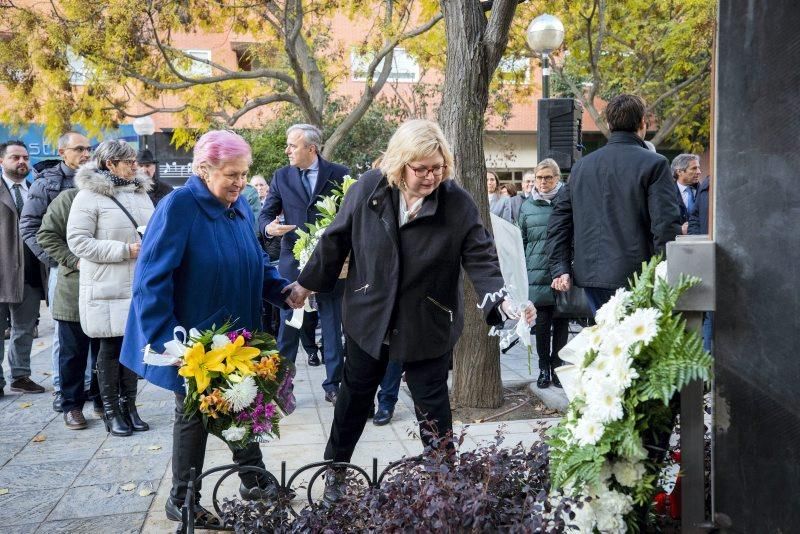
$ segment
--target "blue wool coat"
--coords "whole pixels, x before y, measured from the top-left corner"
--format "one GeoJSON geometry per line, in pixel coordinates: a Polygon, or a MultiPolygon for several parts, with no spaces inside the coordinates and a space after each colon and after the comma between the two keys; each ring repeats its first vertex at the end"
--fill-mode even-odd
{"type": "Polygon", "coordinates": [[[279,306],[286,307],[281,291],[290,282],[280,277],[261,248],[252,230],[254,222],[253,214],[244,198],[240,196],[229,209],[213,196],[198,176],[191,176],[184,187],[176,190],[158,204],[145,233],[134,276],[132,301],[120,358],[121,363],[157,386],[178,392],[184,391],[184,379],[177,374],[177,366],[152,366],[143,364],[143,349],[148,343],[155,352],[163,352],[164,343],[172,339],[174,327],[209,329],[212,325],[221,326],[227,320],[235,320],[235,328],[261,329],[262,297],[279,306]]]}

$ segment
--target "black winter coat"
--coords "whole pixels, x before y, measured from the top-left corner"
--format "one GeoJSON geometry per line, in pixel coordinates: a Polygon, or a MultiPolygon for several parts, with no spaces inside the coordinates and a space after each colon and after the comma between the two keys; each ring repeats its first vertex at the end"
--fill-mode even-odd
{"type": "Polygon", "coordinates": [[[153,181],[152,189],[148,191],[148,195],[150,198],[154,206],[156,206],[160,200],[161,200],[173,191],[173,187],[160,181],[158,178],[158,173],[157,171],[153,181]]]}
{"type": "Polygon", "coordinates": [[[693,208],[689,218],[688,235],[697,235],[708,234],[709,200],[710,177],[706,176],[700,183],[693,208]]]}
{"type": "MultiPolygon", "coordinates": [[[[481,221],[475,201],[454,180],[446,180],[425,199],[417,217],[400,228],[398,221],[399,190],[391,186],[378,169],[364,174],[349,190],[335,219],[322,236],[310,260],[298,278],[299,285],[316,292],[332,291],[346,258],[350,254],[349,268],[343,302],[343,326],[346,333],[367,353],[378,359],[385,339],[389,339],[389,358],[402,361],[419,361],[438,357],[452,350],[463,329],[463,301],[461,267],[469,275],[479,297],[501,290],[504,284],[493,240],[481,221]]],[[[486,305],[483,310],[487,324],[499,324],[501,320],[496,301],[486,305]]]]}
{"type": "Polygon", "coordinates": [[[25,243],[41,262],[50,267],[54,267],[58,264],[47,255],[37,242],[36,235],[42,223],[42,219],[49,205],[61,192],[74,187],[74,172],[67,176],[68,167],[62,162],[57,165],[47,168],[41,173],[30,187],[28,200],[24,204],[19,223],[21,235],[25,243]]]}
{"type": "Polygon", "coordinates": [[[681,233],[680,211],[669,164],[666,158],[647,149],[642,141],[634,132],[612,132],[607,145],[579,160],[573,168],[569,181],[556,198],[553,213],[549,222],[546,248],[549,254],[550,271],[553,279],[565,273],[572,273],[576,285],[582,287],[614,289],[626,286],[629,277],[641,268],[642,262],[665,250],[666,243],[681,233]]]}

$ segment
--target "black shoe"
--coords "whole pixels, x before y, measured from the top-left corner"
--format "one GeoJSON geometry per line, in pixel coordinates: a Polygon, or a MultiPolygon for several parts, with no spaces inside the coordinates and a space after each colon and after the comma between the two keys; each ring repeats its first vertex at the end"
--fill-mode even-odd
{"type": "Polygon", "coordinates": [[[308,356],[308,365],[314,367],[321,365],[321,362],[319,358],[316,354],[313,354],[308,356]]]}
{"type": "Polygon", "coordinates": [[[344,468],[335,467],[328,469],[325,475],[325,487],[323,495],[323,499],[325,503],[332,505],[339,501],[343,497],[345,488],[346,472],[344,468]]]}
{"type": "MultiPolygon", "coordinates": [[[[221,521],[214,514],[197,503],[194,507],[195,516],[194,521],[194,527],[199,529],[221,527],[221,521]]],[[[178,505],[169,497],[165,504],[165,510],[167,519],[171,521],[182,522],[182,505],[178,505]]]]}
{"type": "Polygon", "coordinates": [[[62,406],[62,402],[63,398],[62,394],[59,390],[53,393],[53,399],[52,406],[54,411],[59,413],[63,412],[62,406]]]}
{"type": "Polygon", "coordinates": [[[540,370],[539,376],[537,380],[537,386],[542,389],[548,388],[551,382],[551,378],[549,369],[540,370]]]}
{"type": "Polygon", "coordinates": [[[100,398],[99,394],[93,398],[92,397],[93,411],[94,415],[99,418],[103,418],[104,411],[101,398],[100,398]]]}
{"type": "Polygon", "coordinates": [[[45,392],[45,388],[34,382],[27,376],[12,380],[10,387],[12,392],[36,394],[45,392]]]}
{"type": "Polygon", "coordinates": [[[551,373],[552,382],[553,386],[557,387],[558,388],[562,388],[562,385],[559,380],[555,371],[553,370],[551,373]]]}
{"type": "Polygon", "coordinates": [[[239,488],[239,494],[243,500],[250,501],[262,500],[267,501],[274,500],[278,494],[277,487],[271,482],[264,487],[256,486],[249,488],[242,482],[239,488]]]}
{"type": "Polygon", "coordinates": [[[393,416],[393,410],[387,410],[380,408],[375,414],[373,420],[373,424],[377,426],[382,426],[388,424],[391,420],[393,416]]]}
{"type": "Polygon", "coordinates": [[[338,393],[334,390],[330,390],[325,393],[325,400],[335,405],[338,397],[338,393]]]}

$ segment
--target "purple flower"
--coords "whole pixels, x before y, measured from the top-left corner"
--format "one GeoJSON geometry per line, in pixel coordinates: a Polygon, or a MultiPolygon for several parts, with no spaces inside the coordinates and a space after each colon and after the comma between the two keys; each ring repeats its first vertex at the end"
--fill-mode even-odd
{"type": "Polygon", "coordinates": [[[226,334],[230,341],[234,343],[237,337],[241,335],[245,341],[250,341],[253,336],[251,331],[244,329],[237,330],[231,331],[226,334]]]}
{"type": "Polygon", "coordinates": [[[279,390],[276,396],[276,401],[287,415],[292,413],[296,407],[296,402],[293,393],[293,373],[289,373],[286,377],[279,390]]]}

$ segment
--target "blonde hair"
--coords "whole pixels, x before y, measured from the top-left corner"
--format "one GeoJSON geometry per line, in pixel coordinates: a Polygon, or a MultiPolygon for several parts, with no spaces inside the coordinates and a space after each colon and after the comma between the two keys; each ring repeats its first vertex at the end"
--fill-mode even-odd
{"type": "Polygon", "coordinates": [[[380,169],[386,177],[391,186],[404,188],[404,167],[410,162],[426,158],[438,153],[442,155],[446,167],[442,176],[443,181],[451,178],[453,169],[453,156],[450,148],[439,125],[433,121],[422,119],[414,119],[401,124],[390,139],[386,150],[380,163],[380,169]]]}
{"type": "Polygon", "coordinates": [[[543,169],[549,169],[553,172],[555,177],[560,181],[561,179],[561,174],[560,169],[557,163],[554,159],[548,158],[543,160],[537,164],[533,171],[534,175],[543,169]]]}

